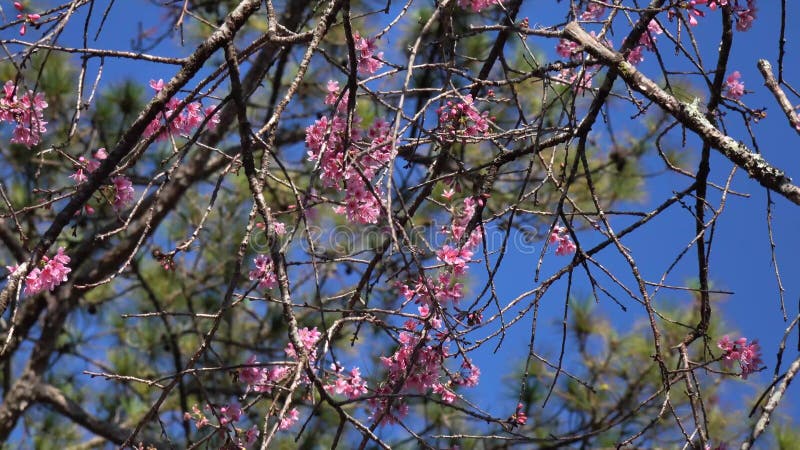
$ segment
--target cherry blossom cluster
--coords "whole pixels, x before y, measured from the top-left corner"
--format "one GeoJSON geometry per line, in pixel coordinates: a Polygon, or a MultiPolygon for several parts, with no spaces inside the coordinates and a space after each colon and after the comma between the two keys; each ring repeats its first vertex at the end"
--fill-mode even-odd
{"type": "Polygon", "coordinates": [[[43,94],[29,91],[20,96],[15,81],[8,80],[3,87],[4,95],[0,102],[0,122],[7,122],[16,124],[12,134],[11,143],[18,143],[30,148],[38,144],[42,134],[46,132],[46,124],[44,120],[43,111],[48,105],[43,94]]]}
{"type": "Polygon", "coordinates": [[[585,21],[595,21],[601,18],[605,12],[606,7],[602,5],[594,3],[589,3],[586,8],[586,9],[580,16],[580,20],[585,21]]]}
{"type": "Polygon", "coordinates": [[[637,46],[632,49],[628,54],[626,58],[629,63],[636,65],[644,61],[643,51],[646,50],[651,51],[655,50],[656,37],[664,32],[661,27],[655,20],[651,20],[648,25],[647,29],[641,36],[637,46]]]}
{"type": "Polygon", "coordinates": [[[445,140],[454,141],[460,137],[485,135],[489,130],[488,112],[480,113],[475,107],[473,103],[473,99],[471,95],[466,95],[461,101],[456,104],[451,101],[437,109],[440,133],[445,140]]]}
{"type": "Polygon", "coordinates": [[[718,347],[725,352],[723,356],[723,364],[727,367],[732,366],[733,362],[738,362],[741,370],[741,378],[746,379],[752,373],[758,371],[763,363],[761,358],[760,347],[757,341],[753,341],[748,344],[747,339],[742,337],[735,341],[731,341],[727,335],[718,341],[718,347]]]}
{"type": "Polygon", "coordinates": [[[502,4],[501,0],[458,0],[458,4],[461,8],[465,9],[469,9],[476,13],[481,11],[494,5],[502,4]]]}
{"type": "MultiPolygon", "coordinates": [[[[216,411],[212,411],[212,406],[206,405],[203,409],[208,412],[204,413],[196,404],[192,406],[192,413],[188,412],[184,413],[184,420],[189,421],[193,421],[198,430],[212,425],[208,415],[217,416],[219,424],[218,427],[221,434],[227,429],[228,424],[233,424],[237,422],[241,419],[243,412],[240,406],[235,403],[224,405],[219,407],[216,411]]],[[[254,443],[258,436],[258,427],[254,425],[247,430],[234,426],[233,429],[235,437],[233,441],[227,443],[231,445],[222,448],[239,449],[248,447],[254,443]]]]}
{"type": "Polygon", "coordinates": [[[519,425],[525,425],[528,419],[527,415],[523,412],[523,404],[518,402],[515,413],[508,419],[512,424],[519,425]]]}
{"type": "MultiPolygon", "coordinates": [[[[372,186],[371,181],[393,158],[389,128],[389,123],[379,118],[366,130],[365,140],[359,127],[361,119],[354,113],[348,134],[346,101],[340,101],[339,106],[331,119],[325,115],[306,128],[305,142],[310,160],[318,163],[321,169],[321,180],[325,187],[338,188],[345,192],[344,205],[335,207],[335,213],[345,215],[350,222],[364,224],[377,223],[382,209],[381,196],[382,192],[379,186],[372,186]]],[[[334,105],[339,97],[336,93],[339,88],[337,82],[331,80],[328,84],[328,94],[324,102],[329,105],[334,105]]]]}
{"type": "Polygon", "coordinates": [[[72,178],[78,185],[88,180],[87,173],[93,173],[100,165],[102,160],[107,159],[107,153],[105,148],[100,148],[94,153],[93,158],[89,159],[82,156],[79,157],[77,164],[76,172],[68,177],[72,178]]]}
{"type": "Polygon", "coordinates": [[[555,253],[559,256],[565,256],[573,253],[576,251],[576,247],[571,238],[566,227],[555,226],[550,233],[548,240],[548,245],[557,244],[557,247],[555,253]]]}
{"type": "MultiPolygon", "coordinates": [[[[697,7],[703,5],[707,6],[710,10],[715,11],[718,7],[731,5],[735,17],[737,22],[736,27],[738,31],[748,31],[756,17],[757,8],[755,0],[716,0],[691,0],[683,5],[687,11],[688,21],[691,26],[695,26],[699,23],[697,19],[705,17],[705,12],[697,7]]],[[[676,15],[675,10],[670,10],[669,15],[670,19],[676,15]]]]}
{"type": "Polygon", "coordinates": [[[258,289],[272,289],[277,283],[277,278],[274,272],[273,264],[270,258],[265,255],[257,255],[254,261],[255,268],[249,272],[249,279],[252,281],[258,280],[258,289]]]}
{"type": "MultiPolygon", "coordinates": [[[[182,101],[173,95],[166,104],[166,110],[159,114],[147,127],[144,132],[144,136],[147,137],[157,134],[157,140],[164,140],[173,133],[178,134],[190,134],[202,123],[207,119],[206,127],[210,130],[214,130],[219,122],[219,117],[212,112],[216,109],[212,106],[203,108],[200,102],[192,102],[187,104],[180,113],[176,112],[182,101]]],[[[164,86],[163,78],[157,81],[151,80],[149,84],[151,88],[158,92],[162,90],[164,86]]]]}
{"type": "MultiPolygon", "coordinates": [[[[59,247],[56,254],[51,258],[45,255],[41,259],[39,263],[39,267],[36,267],[26,276],[24,293],[27,295],[34,295],[45,290],[52,291],[56,287],[67,280],[67,275],[72,271],[68,266],[70,261],[70,257],[64,253],[63,247],[59,247]]],[[[8,271],[12,274],[18,270],[18,266],[7,266],[8,271]]]]}
{"type": "MultiPolygon", "coordinates": [[[[443,245],[435,252],[438,260],[446,265],[439,273],[436,279],[427,278],[418,280],[413,288],[400,282],[398,286],[402,295],[409,301],[413,300],[421,306],[420,313],[424,318],[429,316],[430,308],[434,303],[443,304],[450,302],[457,302],[463,295],[463,284],[457,281],[457,277],[466,273],[470,261],[476,248],[482,240],[481,230],[477,228],[471,231],[470,236],[465,236],[468,225],[475,213],[477,206],[485,200],[480,197],[468,197],[463,200],[462,210],[454,214],[449,227],[443,227],[440,231],[447,239],[449,243],[443,245]]],[[[430,316],[435,328],[438,328],[438,319],[434,316],[430,316]]]]}
{"type": "MultiPolygon", "coordinates": [[[[267,367],[260,367],[257,359],[254,354],[245,363],[246,367],[239,371],[239,380],[246,385],[246,392],[265,393],[271,393],[273,388],[288,378],[292,366],[281,364],[274,364],[267,367]]],[[[345,372],[344,367],[338,363],[333,363],[331,367],[331,373],[327,374],[323,387],[327,392],[337,395],[344,395],[349,399],[354,399],[368,393],[368,383],[361,377],[360,368],[354,366],[349,372],[345,372]]],[[[298,330],[298,336],[311,366],[316,362],[316,348],[322,334],[315,326],[312,330],[306,327],[298,330]]],[[[299,418],[299,413],[296,408],[289,411],[279,420],[279,430],[285,430],[291,427],[299,418]]],[[[299,359],[296,349],[292,343],[288,343],[284,350],[285,354],[294,361],[299,359]]],[[[305,373],[300,380],[301,385],[310,383],[309,377],[305,373]]]]}
{"type": "Polygon", "coordinates": [[[358,72],[365,74],[373,74],[383,66],[383,62],[381,60],[383,56],[383,52],[374,53],[377,49],[374,38],[364,38],[356,31],[353,36],[355,43],[355,47],[357,59],[358,72]]]}
{"type": "MultiPolygon", "coordinates": [[[[397,286],[407,302],[417,302],[421,320],[408,320],[404,326],[405,330],[398,335],[399,347],[390,357],[380,357],[387,370],[387,378],[376,390],[377,396],[370,399],[371,417],[384,423],[393,423],[407,415],[408,407],[402,398],[390,398],[379,394],[390,394],[396,391],[402,392],[426,393],[430,390],[441,397],[444,403],[453,403],[457,397],[452,387],[458,385],[470,387],[477,385],[481,370],[465,359],[462,363],[460,372],[454,373],[445,369],[444,364],[448,356],[448,333],[444,332],[441,317],[434,311],[442,305],[458,301],[463,295],[463,284],[457,281],[458,276],[465,274],[474,251],[483,239],[479,228],[474,230],[466,237],[467,227],[475,214],[477,207],[485,200],[481,197],[468,197],[463,200],[463,206],[460,211],[454,212],[450,226],[440,230],[448,239],[448,243],[441,246],[436,252],[437,259],[445,265],[439,272],[435,280],[427,277],[419,279],[413,288],[401,282],[397,286]],[[429,331],[424,333],[419,327],[429,331]]],[[[470,313],[471,326],[480,322],[480,313],[470,313]]]]}
{"type": "Polygon", "coordinates": [[[735,71],[726,78],[725,83],[725,87],[727,96],[733,99],[738,100],[744,95],[745,91],[744,92],[745,87],[743,82],[740,81],[741,75],[739,71],[735,71]]]}
{"type": "Polygon", "coordinates": [[[19,12],[16,17],[19,20],[24,20],[19,30],[19,34],[23,37],[26,33],[27,29],[27,24],[29,23],[35,27],[39,27],[36,21],[41,18],[41,14],[31,13],[24,13],[25,7],[19,2],[14,2],[13,4],[16,10],[19,12]]]}
{"type": "MultiPolygon", "coordinates": [[[[113,188],[113,199],[112,204],[115,210],[119,211],[134,201],[135,192],[133,185],[130,179],[124,175],[116,175],[111,181],[113,188]]],[[[76,164],[76,170],[70,177],[78,184],[85,183],[88,179],[88,174],[93,173],[108,156],[105,148],[101,148],[96,151],[91,159],[80,156],[76,164]]],[[[88,214],[94,213],[94,209],[87,203],[84,207],[88,214]]]]}
{"type": "Polygon", "coordinates": [[[453,389],[456,386],[475,387],[478,383],[480,374],[479,368],[466,359],[462,363],[460,370],[456,372],[444,370],[444,362],[449,357],[447,333],[435,333],[435,338],[419,329],[428,326],[423,322],[410,320],[405,323],[405,330],[398,334],[399,348],[389,357],[382,356],[381,360],[387,371],[387,378],[376,390],[376,395],[367,400],[370,407],[370,419],[379,420],[381,424],[393,424],[404,418],[408,412],[408,406],[403,398],[391,395],[397,393],[413,393],[424,394],[429,390],[441,396],[442,402],[453,403],[457,397],[453,389]]]}
{"type": "Polygon", "coordinates": [[[327,392],[339,395],[344,395],[349,399],[354,399],[366,394],[368,390],[367,382],[361,377],[360,368],[356,367],[352,368],[348,374],[344,372],[344,367],[338,363],[334,363],[330,365],[334,375],[334,380],[323,386],[327,392]]]}

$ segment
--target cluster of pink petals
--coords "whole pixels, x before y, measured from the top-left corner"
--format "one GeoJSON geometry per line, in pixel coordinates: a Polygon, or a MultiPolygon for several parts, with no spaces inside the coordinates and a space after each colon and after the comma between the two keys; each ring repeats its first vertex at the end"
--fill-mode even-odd
{"type": "Polygon", "coordinates": [[[744,90],[745,88],[744,83],[740,81],[741,75],[739,71],[735,71],[726,78],[725,85],[726,92],[727,96],[733,99],[738,100],[745,94],[744,90]]]}
{"type": "Polygon", "coordinates": [[[554,80],[571,85],[576,95],[582,95],[586,90],[591,89],[593,73],[588,70],[562,69],[554,80]]]}
{"type": "MultiPolygon", "coordinates": [[[[243,411],[237,403],[225,405],[220,407],[216,415],[219,420],[219,425],[222,427],[238,422],[243,415],[243,411]]],[[[194,421],[196,428],[201,429],[211,424],[208,415],[213,416],[211,405],[206,404],[204,408],[207,413],[202,412],[196,403],[192,407],[192,412],[185,412],[183,418],[187,421],[194,421]]],[[[253,444],[257,438],[259,433],[258,429],[255,425],[246,430],[233,426],[236,435],[234,448],[241,449],[246,448],[253,444]]]]}
{"type": "Polygon", "coordinates": [[[368,392],[367,383],[361,376],[359,367],[355,367],[349,371],[349,375],[345,374],[342,366],[334,363],[330,366],[334,372],[335,379],[324,386],[325,390],[340,395],[344,395],[349,399],[355,399],[368,392]]]}
{"type": "Polygon", "coordinates": [[[28,22],[38,28],[36,21],[41,18],[40,14],[32,13],[24,13],[24,6],[19,2],[14,2],[13,4],[15,8],[19,12],[16,17],[19,21],[20,19],[25,20],[20,27],[19,32],[21,36],[25,35],[27,30],[27,26],[28,22]]]}
{"type": "MultiPolygon", "coordinates": [[[[756,17],[757,8],[755,0],[725,0],[691,0],[684,5],[687,10],[688,21],[691,26],[695,26],[699,23],[697,18],[705,17],[705,13],[696,7],[703,5],[707,6],[710,10],[714,11],[720,6],[727,6],[732,3],[732,10],[737,20],[736,27],[738,31],[748,31],[756,17]]],[[[674,16],[674,12],[670,11],[670,17],[674,16]]]]}
{"type": "MultiPolygon", "coordinates": [[[[401,332],[398,337],[400,345],[390,357],[381,356],[381,360],[387,371],[387,380],[376,389],[376,396],[369,399],[370,417],[377,420],[379,417],[382,424],[395,423],[406,415],[408,407],[402,397],[394,397],[392,401],[385,394],[391,394],[400,386],[399,393],[426,394],[429,390],[441,396],[442,402],[453,403],[457,397],[451,386],[475,387],[478,383],[481,371],[468,360],[464,360],[459,371],[445,370],[444,364],[448,356],[448,333],[435,333],[426,335],[423,341],[419,328],[424,323],[420,321],[410,320],[405,325],[406,331],[401,332]]],[[[422,315],[431,313],[425,305],[419,308],[422,315]]]]}
{"type": "Polygon", "coordinates": [[[38,144],[42,134],[46,132],[46,123],[44,119],[43,110],[48,107],[43,94],[29,91],[19,97],[16,84],[10,80],[5,83],[3,88],[4,94],[0,102],[0,122],[15,123],[15,128],[12,134],[11,143],[18,143],[30,148],[38,144]]]}
{"type": "Polygon", "coordinates": [[[268,367],[255,367],[258,363],[255,355],[252,355],[245,364],[251,366],[241,369],[239,373],[239,379],[246,384],[248,393],[250,391],[261,393],[270,393],[273,387],[278,383],[285,378],[289,371],[288,366],[279,365],[275,365],[268,367]]]}
{"type": "Polygon", "coordinates": [[[258,255],[254,260],[255,268],[249,272],[249,279],[252,281],[258,280],[258,289],[272,289],[277,283],[277,278],[274,272],[273,264],[270,258],[265,255],[258,255]]]}
{"type": "Polygon", "coordinates": [[[133,201],[135,193],[132,183],[128,178],[123,175],[118,175],[111,180],[115,188],[115,197],[113,201],[113,206],[115,210],[120,210],[133,201]]]}
{"type": "MultiPolygon", "coordinates": [[[[299,337],[305,351],[311,362],[315,361],[315,347],[321,336],[321,334],[315,326],[312,330],[306,327],[298,330],[299,337]]],[[[290,357],[295,359],[299,358],[292,343],[288,343],[284,351],[290,357]]]]}
{"type": "Polygon", "coordinates": [[[458,0],[458,4],[461,8],[466,9],[471,9],[472,11],[477,13],[491,6],[501,4],[501,0],[458,0]]]}
{"type": "Polygon", "coordinates": [[[654,51],[657,38],[657,35],[663,34],[663,30],[661,27],[655,20],[651,20],[646,31],[641,36],[638,43],[628,54],[626,59],[630,64],[637,65],[645,60],[643,54],[644,50],[654,51]]]}
{"type": "Polygon", "coordinates": [[[353,37],[354,37],[358,71],[365,74],[373,74],[384,65],[381,60],[383,56],[383,52],[374,53],[377,49],[374,38],[367,38],[361,37],[357,31],[353,37]]]}
{"type": "Polygon", "coordinates": [[[242,411],[239,405],[235,403],[232,404],[226,405],[219,408],[219,413],[220,415],[219,419],[222,426],[229,424],[227,423],[237,422],[241,419],[242,411]]]}
{"type": "Polygon", "coordinates": [[[606,8],[602,5],[594,3],[589,3],[585,11],[580,15],[580,20],[585,21],[594,21],[599,19],[604,13],[606,8]]]}
{"type": "Polygon", "coordinates": [[[293,408],[286,413],[281,419],[278,428],[279,430],[284,431],[292,427],[299,419],[299,413],[297,409],[293,408]]]}
{"type": "Polygon", "coordinates": [[[82,183],[88,180],[87,173],[93,173],[100,165],[100,161],[101,161],[107,158],[107,153],[105,148],[100,148],[95,153],[93,159],[88,159],[82,156],[79,157],[78,162],[78,166],[75,173],[69,176],[71,178],[78,184],[82,183]]]}
{"type": "Polygon", "coordinates": [[[556,226],[551,232],[548,239],[548,245],[557,244],[556,255],[561,256],[565,256],[573,253],[576,251],[576,247],[567,231],[567,227],[560,227],[556,226]]]}
{"type": "Polygon", "coordinates": [[[518,403],[515,413],[511,416],[510,421],[517,425],[525,425],[528,419],[527,415],[523,411],[523,403],[518,403]]]}
{"type": "MultiPolygon", "coordinates": [[[[215,108],[211,106],[205,108],[198,102],[188,103],[179,114],[176,112],[182,101],[173,95],[166,104],[166,110],[158,115],[147,127],[144,132],[144,137],[149,137],[157,133],[157,140],[165,140],[169,136],[175,134],[191,134],[207,117],[206,127],[210,130],[214,130],[216,126],[219,122],[219,118],[216,114],[212,114],[215,108]],[[166,127],[162,127],[166,122],[166,127]]],[[[164,85],[163,79],[157,81],[151,80],[149,84],[156,92],[162,91],[164,85]]]]}
{"type": "MultiPolygon", "coordinates": [[[[210,424],[210,422],[207,417],[200,409],[195,403],[192,407],[192,413],[186,412],[184,414],[184,420],[188,421],[193,420],[197,429],[200,429],[210,424]]],[[[204,409],[210,410],[210,406],[206,405],[204,409]]]]}
{"type": "Polygon", "coordinates": [[[469,136],[477,136],[486,134],[489,128],[488,117],[488,112],[480,113],[473,104],[473,99],[471,95],[466,95],[459,104],[455,104],[451,101],[437,109],[440,133],[448,140],[454,140],[462,135],[469,136]]]}
{"type": "Polygon", "coordinates": [[[741,370],[741,377],[746,380],[748,375],[757,371],[761,368],[762,363],[759,344],[755,340],[748,344],[746,338],[742,337],[735,341],[731,341],[726,334],[718,343],[718,347],[726,353],[723,356],[725,365],[730,367],[734,361],[739,363],[741,370]]]}
{"type": "MultiPolygon", "coordinates": [[[[27,295],[33,295],[46,290],[51,291],[56,287],[67,280],[67,275],[72,271],[68,266],[71,258],[65,254],[63,247],[59,247],[57,253],[51,258],[45,255],[43,255],[38,267],[36,267],[26,276],[24,293],[27,295]]],[[[7,266],[8,271],[12,274],[18,270],[18,266],[7,266]]]]}
{"type": "MultiPolygon", "coordinates": [[[[345,192],[344,205],[335,207],[335,213],[345,215],[350,222],[364,224],[377,223],[382,211],[381,192],[380,186],[372,186],[371,181],[392,159],[391,141],[388,122],[378,118],[366,131],[366,138],[362,140],[362,132],[359,128],[360,118],[354,115],[348,136],[347,129],[346,99],[344,95],[332,119],[323,116],[307,128],[305,141],[310,161],[319,162],[321,170],[321,180],[326,187],[337,188],[345,192]]],[[[337,101],[338,82],[329,82],[325,103],[331,105],[337,101]]]]}

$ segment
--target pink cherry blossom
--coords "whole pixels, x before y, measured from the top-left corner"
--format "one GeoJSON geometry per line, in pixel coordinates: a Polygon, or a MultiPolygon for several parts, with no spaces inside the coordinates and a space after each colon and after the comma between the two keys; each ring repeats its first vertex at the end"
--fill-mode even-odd
{"type": "Polygon", "coordinates": [[[644,61],[644,57],[642,53],[645,47],[642,44],[633,48],[628,54],[626,60],[633,65],[637,65],[643,61],[644,61]]]}
{"type": "Polygon", "coordinates": [[[473,104],[473,99],[471,95],[466,95],[460,103],[454,104],[451,100],[437,110],[440,134],[445,138],[449,140],[454,140],[460,136],[474,136],[485,135],[488,131],[489,127],[488,116],[488,112],[480,113],[473,104]]]}
{"type": "Polygon", "coordinates": [[[384,65],[380,59],[383,57],[383,52],[379,52],[376,54],[377,47],[375,44],[375,40],[361,37],[357,31],[353,36],[355,42],[355,46],[357,61],[357,65],[359,73],[373,74],[384,65]]]}
{"type": "Polygon", "coordinates": [[[277,285],[277,278],[275,274],[271,258],[265,255],[258,255],[254,260],[255,269],[251,270],[249,273],[249,279],[252,281],[258,280],[258,289],[270,289],[277,285]]]}
{"type": "Polygon", "coordinates": [[[605,6],[600,5],[595,3],[589,3],[586,10],[580,15],[580,20],[587,21],[592,21],[597,20],[604,14],[605,10],[605,6]]]}
{"type": "Polygon", "coordinates": [[[739,7],[735,8],[735,12],[737,20],[737,24],[736,27],[738,31],[747,31],[751,28],[752,24],[756,17],[757,9],[755,5],[755,0],[747,0],[747,8],[739,7]]]}
{"type": "Polygon", "coordinates": [[[332,364],[331,367],[335,375],[335,380],[331,383],[324,385],[326,391],[341,395],[345,395],[349,399],[354,399],[366,394],[368,392],[366,381],[362,378],[358,367],[352,368],[348,376],[344,374],[342,366],[338,364],[332,364]]]}
{"type": "Polygon", "coordinates": [[[556,226],[551,232],[548,239],[548,244],[557,244],[556,255],[561,256],[566,256],[575,252],[576,251],[576,247],[567,231],[566,227],[560,227],[556,226]]]}
{"type": "MultiPolygon", "coordinates": [[[[56,254],[51,258],[44,255],[39,263],[39,266],[34,268],[27,276],[25,280],[25,287],[24,291],[25,295],[34,295],[45,290],[52,291],[59,285],[67,280],[67,275],[72,271],[68,266],[70,261],[70,257],[64,253],[63,247],[59,247],[56,254]]],[[[11,266],[6,268],[12,273],[18,270],[18,266],[11,266]]]]}
{"type": "Polygon", "coordinates": [[[286,415],[282,418],[280,420],[279,426],[279,430],[285,431],[293,426],[299,419],[299,411],[295,408],[290,409],[292,410],[287,411],[286,415]]]}
{"type": "Polygon", "coordinates": [[[726,334],[718,343],[718,347],[726,353],[723,356],[723,364],[728,367],[732,365],[734,361],[738,362],[741,369],[741,377],[746,380],[748,375],[757,371],[761,368],[763,361],[761,360],[760,347],[756,340],[748,344],[746,338],[742,337],[735,341],[731,341],[726,334]]]}
{"type": "Polygon", "coordinates": [[[113,203],[114,210],[120,210],[133,201],[135,192],[131,182],[128,178],[123,175],[120,175],[113,178],[112,181],[115,188],[115,197],[113,203]]]}
{"type": "Polygon", "coordinates": [[[458,4],[461,8],[468,9],[472,10],[473,12],[477,13],[491,6],[501,4],[501,0],[458,0],[458,4]]]}
{"type": "Polygon", "coordinates": [[[517,425],[525,425],[527,422],[527,418],[526,414],[522,411],[523,407],[523,403],[518,403],[516,408],[516,412],[511,416],[511,421],[517,425]]]}
{"type": "Polygon", "coordinates": [[[731,98],[738,100],[744,95],[744,83],[740,81],[741,75],[739,71],[735,71],[726,78],[725,85],[727,95],[731,98]]]}
{"type": "Polygon", "coordinates": [[[239,405],[234,403],[235,404],[226,405],[219,408],[220,415],[219,419],[220,421],[220,425],[226,425],[230,423],[239,421],[242,414],[242,411],[239,405]]]}
{"type": "MultiPolygon", "coordinates": [[[[219,122],[219,117],[214,112],[215,108],[210,106],[203,108],[199,102],[193,102],[187,103],[181,112],[177,114],[177,110],[181,103],[178,98],[172,97],[167,103],[163,112],[159,113],[157,117],[152,121],[148,125],[143,133],[146,138],[158,133],[156,140],[165,140],[171,135],[192,134],[200,124],[206,121],[206,127],[210,130],[214,130],[219,122]]],[[[150,80],[149,84],[151,88],[158,92],[164,88],[165,84],[162,78],[158,80],[150,80]]]]}
{"type": "Polygon", "coordinates": [[[578,56],[578,43],[562,38],[556,46],[556,50],[557,54],[565,58],[572,58],[578,56]]]}
{"type": "Polygon", "coordinates": [[[0,122],[7,122],[16,124],[12,134],[11,143],[18,143],[30,148],[36,145],[40,142],[41,135],[47,131],[43,112],[48,106],[43,94],[30,91],[20,96],[15,82],[8,80],[3,87],[4,95],[0,100],[0,122]]]}

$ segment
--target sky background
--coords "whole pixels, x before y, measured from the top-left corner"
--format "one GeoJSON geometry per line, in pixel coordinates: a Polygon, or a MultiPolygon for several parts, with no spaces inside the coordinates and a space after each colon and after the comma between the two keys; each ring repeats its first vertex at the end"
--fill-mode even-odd
{"type": "MultiPolygon", "coordinates": [[[[727,334],[759,340],[764,350],[765,371],[744,382],[733,379],[723,381],[723,401],[735,409],[749,409],[756,394],[770,383],[775,365],[775,351],[787,325],[782,318],[774,269],[771,264],[766,217],[766,191],[738,170],[732,182],[732,190],[749,194],[749,198],[730,196],[714,234],[710,262],[710,275],[714,288],[734,292],[714,310],[724,314],[727,334]]],[[[759,58],[767,58],[777,71],[779,9],[764,0],[753,28],[745,33],[736,32],[729,68],[740,71],[748,93],[741,99],[752,107],[766,107],[767,117],[752,128],[765,158],[800,181],[800,141],[766,88],[755,64],[759,58]]],[[[675,205],[669,212],[624,239],[646,279],[655,282],[694,236],[694,222],[688,212],[675,205]]],[[[494,345],[482,348],[476,361],[482,369],[482,379],[477,398],[493,413],[514,412],[513,393],[519,381],[505,378],[527,352],[530,315],[510,332],[502,349],[493,354],[494,345]],[[498,394],[509,401],[496,402],[498,394]]],[[[792,319],[798,312],[800,293],[797,256],[800,251],[800,207],[772,194],[776,255],[784,284],[787,315],[792,319]]],[[[161,12],[145,0],[116,1],[98,41],[89,41],[89,47],[131,50],[131,36],[158,23],[161,12]]],[[[539,251],[532,254],[511,250],[495,282],[502,303],[536,286],[534,274],[539,251]]],[[[565,283],[561,283],[542,298],[537,349],[546,355],[557,356],[565,283]]],[[[106,60],[100,90],[111,88],[123,78],[133,78],[146,87],[149,79],[170,78],[177,68],[136,61],[106,60]]],[[[643,203],[623,206],[646,211],[689,184],[691,180],[668,174],[647,178],[643,203]]],[[[563,22],[565,2],[527,1],[519,17],[529,17],[531,25],[563,22]]],[[[627,299],[628,312],[624,312],[610,300],[597,305],[598,314],[606,314],[614,325],[623,332],[644,317],[641,307],[627,299]]],[[[707,65],[716,56],[720,30],[718,17],[711,13],[695,30],[707,65]]],[[[696,278],[695,252],[693,248],[664,282],[671,285],[685,285],[696,278]]],[[[797,27],[788,26],[785,78],[791,81],[799,77],[797,27]]],[[[630,283],[629,268],[611,247],[599,256],[608,269],[630,283]]],[[[611,109],[617,130],[639,127],[629,108],[617,105],[611,109]]],[[[792,386],[778,411],[800,418],[800,388],[792,386]]],[[[188,54],[193,47],[180,48],[177,35],[148,52],[167,56],[188,54]]],[[[723,185],[732,164],[714,152],[711,163],[713,181],[723,185]]],[[[63,36],[62,45],[81,45],[80,24],[85,16],[80,12],[63,36]]],[[[661,290],[654,302],[673,302],[691,307],[693,300],[685,292],[661,290]]],[[[646,60],[639,69],[657,80],[661,79],[653,53],[645,53],[646,60]]],[[[727,120],[729,135],[750,143],[739,119],[727,120]]],[[[566,262],[549,252],[545,258],[542,279],[566,262]]],[[[531,44],[555,60],[554,41],[530,40],[531,44]]],[[[572,292],[585,296],[592,292],[583,275],[576,278],[572,292]]],[[[789,340],[783,366],[797,356],[797,332],[789,340]]],[[[685,145],[693,168],[701,145],[690,138],[685,145]]],[[[584,231],[577,236],[584,247],[600,241],[600,236],[584,231]]],[[[99,14],[109,2],[97,1],[91,30],[96,30],[99,14]]],[[[654,158],[647,158],[650,172],[661,172],[664,166],[654,158]]],[[[672,50],[663,38],[659,47],[668,62],[672,57],[672,50]]],[[[789,15],[797,23],[800,6],[788,1],[789,15]]],[[[483,286],[480,264],[471,270],[476,277],[474,286],[483,286]]],[[[612,225],[619,231],[629,219],[613,218],[612,225]]],[[[392,42],[378,42],[391,60],[392,42]]],[[[98,66],[96,58],[91,64],[88,79],[93,79],[98,66]]],[[[2,1],[6,16],[12,12],[11,2],[2,1]]],[[[618,46],[622,34],[610,38],[618,46]]],[[[674,23],[666,26],[674,31],[674,23]]]]}

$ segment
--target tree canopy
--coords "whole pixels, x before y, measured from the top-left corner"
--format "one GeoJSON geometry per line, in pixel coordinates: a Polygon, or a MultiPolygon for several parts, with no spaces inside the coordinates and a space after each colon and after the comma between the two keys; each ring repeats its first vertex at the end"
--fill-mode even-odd
{"type": "Polygon", "coordinates": [[[790,301],[800,286],[781,272],[798,241],[782,226],[797,217],[800,189],[791,179],[798,160],[786,144],[800,133],[796,102],[792,5],[742,0],[546,0],[417,0],[65,1],[33,1],[3,3],[0,133],[0,285],[0,440],[18,448],[640,448],[797,447],[787,392],[800,367],[800,307],[790,301]],[[762,296],[752,299],[726,288],[737,276],[762,296]],[[734,324],[751,319],[765,324],[762,335],[744,334],[734,324]],[[766,259],[736,248],[744,239],[758,241],[766,259]],[[743,225],[741,216],[756,217],[761,229],[743,225]]]}

